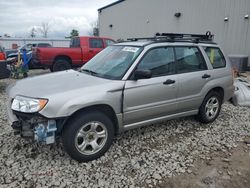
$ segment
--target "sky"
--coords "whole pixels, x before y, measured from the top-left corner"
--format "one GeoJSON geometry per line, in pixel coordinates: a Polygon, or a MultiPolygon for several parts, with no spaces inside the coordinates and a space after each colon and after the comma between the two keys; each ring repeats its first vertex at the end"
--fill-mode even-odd
{"type": "Polygon", "coordinates": [[[49,25],[48,37],[55,38],[59,38],[64,37],[69,35],[72,29],[78,30],[80,35],[88,35],[92,29],[92,25],[97,21],[98,17],[98,13],[97,9],[107,5],[118,0],[0,0],[0,36],[7,34],[13,37],[29,37],[31,33],[33,27],[37,30],[36,37],[42,36],[38,29],[44,23],[48,23],[49,25]]]}

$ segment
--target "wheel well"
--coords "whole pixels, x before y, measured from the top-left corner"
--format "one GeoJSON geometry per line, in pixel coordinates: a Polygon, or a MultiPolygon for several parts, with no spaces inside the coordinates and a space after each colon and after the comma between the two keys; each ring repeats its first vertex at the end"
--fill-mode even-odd
{"type": "Polygon", "coordinates": [[[66,123],[78,115],[83,113],[86,112],[95,111],[99,111],[108,116],[113,123],[114,125],[116,135],[117,134],[119,130],[118,129],[118,121],[115,113],[113,109],[113,108],[108,105],[104,104],[99,104],[101,105],[96,105],[87,107],[80,109],[72,114],[63,124],[61,128],[60,126],[60,130],[62,130],[66,123]]]}
{"type": "Polygon", "coordinates": [[[53,62],[53,65],[57,60],[62,59],[63,59],[67,61],[71,64],[72,64],[72,61],[70,57],[63,55],[58,55],[60,56],[56,56],[53,62]]]}
{"type": "Polygon", "coordinates": [[[224,100],[224,89],[220,87],[216,87],[212,89],[208,92],[208,93],[212,91],[214,91],[218,93],[222,98],[223,102],[224,100]]]}

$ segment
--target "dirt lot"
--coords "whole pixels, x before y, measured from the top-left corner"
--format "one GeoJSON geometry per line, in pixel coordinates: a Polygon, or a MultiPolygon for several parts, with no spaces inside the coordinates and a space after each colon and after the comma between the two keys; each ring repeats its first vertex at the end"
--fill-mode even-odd
{"type": "MultiPolygon", "coordinates": [[[[191,168],[189,172],[166,179],[163,183],[159,184],[159,187],[165,187],[176,188],[180,187],[191,188],[207,187],[229,188],[248,188],[250,184],[250,144],[248,145],[244,142],[240,142],[238,146],[230,151],[226,154],[219,152],[220,151],[209,154],[211,155],[204,160],[200,159],[195,161],[193,168],[191,168]]],[[[244,139],[250,143],[250,137],[244,139]]]]}
{"type": "MultiPolygon", "coordinates": [[[[250,108],[242,107],[236,107],[227,102],[223,105],[221,113],[216,121],[208,125],[201,124],[192,117],[177,119],[130,131],[124,133],[115,139],[114,143],[106,154],[99,159],[88,163],[79,163],[70,159],[63,149],[60,140],[51,146],[37,145],[30,141],[25,140],[13,134],[12,130],[7,122],[6,110],[5,109],[6,94],[5,89],[11,83],[16,82],[16,80],[5,79],[0,81],[0,183],[0,187],[117,187],[172,187],[176,188],[183,187],[205,187],[209,188],[218,187],[223,187],[248,188],[250,184],[250,144],[246,144],[250,141],[250,108]]],[[[30,71],[31,76],[48,73],[48,71],[30,71]]]]}

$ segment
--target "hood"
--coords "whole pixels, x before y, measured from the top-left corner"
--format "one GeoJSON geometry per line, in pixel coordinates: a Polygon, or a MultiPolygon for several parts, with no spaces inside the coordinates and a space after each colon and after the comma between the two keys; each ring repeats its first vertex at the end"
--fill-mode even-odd
{"type": "Polygon", "coordinates": [[[11,98],[13,98],[17,95],[21,95],[30,97],[39,98],[46,98],[52,95],[61,94],[68,92],[78,91],[83,89],[87,89],[87,91],[91,91],[91,89],[97,90],[95,89],[102,87],[102,91],[108,88],[112,90],[115,89],[120,89],[123,85],[123,81],[118,81],[105,79],[93,76],[87,74],[72,70],[63,71],[54,73],[50,73],[45,75],[28,78],[18,81],[8,89],[8,93],[11,98]],[[116,83],[111,87],[106,87],[106,85],[111,85],[109,84],[116,83]]]}

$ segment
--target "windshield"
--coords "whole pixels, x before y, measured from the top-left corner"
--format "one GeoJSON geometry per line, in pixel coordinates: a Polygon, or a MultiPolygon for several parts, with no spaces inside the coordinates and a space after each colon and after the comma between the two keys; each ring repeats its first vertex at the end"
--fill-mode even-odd
{"type": "Polygon", "coordinates": [[[89,62],[82,66],[81,71],[81,72],[85,72],[92,75],[105,78],[118,80],[122,78],[131,65],[141,52],[143,48],[142,47],[124,46],[109,46],[102,51],[89,61],[89,62]]]}

